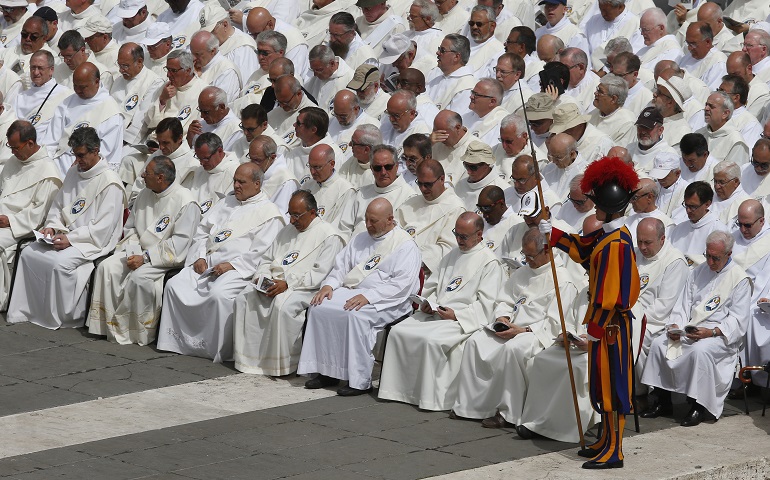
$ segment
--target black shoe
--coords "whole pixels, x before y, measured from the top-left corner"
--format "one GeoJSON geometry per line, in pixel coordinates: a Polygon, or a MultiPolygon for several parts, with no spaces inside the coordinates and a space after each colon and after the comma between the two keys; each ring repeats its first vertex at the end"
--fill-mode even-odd
{"type": "Polygon", "coordinates": [[[699,425],[702,421],[715,419],[715,417],[708,412],[705,408],[697,404],[695,404],[688,414],[683,420],[680,425],[686,427],[690,427],[699,425]]]}
{"type": "Polygon", "coordinates": [[[582,468],[587,469],[606,469],[623,468],[623,459],[615,462],[597,462],[591,461],[585,462],[582,466],[582,468]]]}
{"type": "Polygon", "coordinates": [[[337,389],[337,395],[346,397],[363,395],[372,391],[372,387],[365,389],[359,389],[353,388],[349,386],[345,386],[337,389]]]}
{"type": "Polygon", "coordinates": [[[577,452],[577,455],[586,458],[593,458],[597,456],[600,452],[600,450],[598,450],[590,448],[583,448],[577,452]]]}
{"type": "Polygon", "coordinates": [[[335,386],[339,384],[339,381],[340,380],[320,374],[304,383],[304,387],[307,389],[318,389],[331,386],[335,386]]]}
{"type": "Polygon", "coordinates": [[[517,433],[520,438],[527,440],[534,438],[537,434],[526,427],[522,425],[518,425],[516,428],[517,433]]]}
{"type": "Polygon", "coordinates": [[[665,405],[663,404],[658,404],[653,407],[646,410],[640,413],[640,417],[645,418],[656,418],[662,416],[671,415],[673,412],[673,406],[670,404],[665,405]]]}

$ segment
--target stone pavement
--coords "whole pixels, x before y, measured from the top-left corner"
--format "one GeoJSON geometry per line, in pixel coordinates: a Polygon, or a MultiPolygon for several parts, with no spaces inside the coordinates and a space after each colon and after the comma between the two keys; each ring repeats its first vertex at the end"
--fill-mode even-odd
{"type": "MultiPolygon", "coordinates": [[[[374,395],[349,398],[335,397],[333,390],[303,390],[303,377],[272,378],[239,374],[229,365],[214,364],[207,360],[160,352],[151,347],[119,346],[79,330],[51,331],[27,324],[13,325],[0,324],[0,455],[0,477],[23,479],[75,478],[80,479],[304,479],[411,479],[446,474],[446,478],[621,478],[766,478],[767,460],[757,454],[766,455],[770,420],[759,416],[760,405],[753,399],[751,417],[740,414],[737,401],[726,408],[726,417],[715,424],[683,429],[670,419],[642,420],[641,436],[629,431],[625,445],[627,469],[595,474],[579,469],[581,461],[575,454],[576,446],[543,439],[520,440],[512,429],[488,430],[473,421],[450,420],[445,412],[425,412],[404,404],[378,401],[374,395]]],[[[684,415],[685,405],[680,405],[676,414],[684,415]]]]}

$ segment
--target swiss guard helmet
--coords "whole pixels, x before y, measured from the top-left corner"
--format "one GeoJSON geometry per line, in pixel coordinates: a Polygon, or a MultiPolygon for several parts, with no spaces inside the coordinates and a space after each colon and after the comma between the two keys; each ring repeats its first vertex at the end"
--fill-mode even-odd
{"type": "Polygon", "coordinates": [[[631,199],[636,192],[635,188],[639,182],[639,177],[632,167],[616,157],[604,157],[588,165],[580,185],[585,195],[595,203],[595,207],[611,215],[625,210],[631,199]]]}

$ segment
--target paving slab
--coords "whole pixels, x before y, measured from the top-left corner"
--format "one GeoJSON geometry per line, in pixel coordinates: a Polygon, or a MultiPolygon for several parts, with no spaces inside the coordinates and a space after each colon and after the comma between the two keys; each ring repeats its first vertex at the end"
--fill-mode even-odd
{"type": "MultiPolygon", "coordinates": [[[[207,438],[208,440],[230,446],[234,446],[254,453],[273,452],[283,452],[291,448],[322,444],[333,441],[354,436],[352,433],[330,427],[299,421],[289,421],[291,422],[262,427],[258,429],[244,430],[229,432],[207,438]]],[[[183,432],[187,429],[180,427],[183,432]]],[[[245,414],[250,417],[253,414],[245,414]]]]}
{"type": "Polygon", "coordinates": [[[0,388],[0,417],[19,413],[46,409],[58,406],[78,403],[94,399],[96,397],[49,386],[30,382],[24,381],[0,388]]]}
{"type": "Polygon", "coordinates": [[[425,449],[434,449],[485,438],[500,437],[507,436],[505,432],[499,429],[485,429],[472,422],[451,419],[447,416],[436,420],[420,424],[420,428],[408,427],[397,428],[371,434],[379,438],[386,439],[425,449]]]}
{"type": "Polygon", "coordinates": [[[403,480],[420,479],[439,474],[470,469],[487,465],[490,463],[477,459],[464,457],[447,453],[430,450],[424,450],[403,455],[375,459],[367,462],[340,466],[339,468],[361,474],[370,475],[375,475],[394,480],[403,480]]]}
{"type": "Polygon", "coordinates": [[[129,360],[100,354],[80,349],[67,345],[57,345],[53,347],[26,352],[22,355],[16,355],[0,357],[0,370],[4,375],[25,380],[36,380],[89,371],[129,363],[129,360]]]}
{"type": "Polygon", "coordinates": [[[147,476],[158,473],[149,469],[121,462],[108,458],[97,458],[60,466],[54,468],[16,475],[13,479],[20,480],[50,480],[54,477],[58,480],[128,480],[147,476]]]}
{"type": "Polygon", "coordinates": [[[437,414],[433,412],[427,414],[409,406],[401,404],[374,404],[363,407],[310,418],[304,421],[332,427],[359,434],[365,434],[399,428],[413,427],[422,423],[446,417],[446,413],[437,414]]]}
{"type": "Polygon", "coordinates": [[[189,467],[197,467],[216,463],[249,455],[246,451],[235,447],[223,448],[214,443],[199,439],[170,444],[148,449],[115,455],[109,458],[130,464],[145,467],[156,471],[165,473],[189,467]]]}
{"type": "Polygon", "coordinates": [[[366,436],[356,436],[284,450],[279,454],[296,459],[310,462],[325,466],[340,466],[393,456],[398,456],[417,451],[420,449],[396,441],[392,441],[366,436]]]}
{"type": "Polygon", "coordinates": [[[264,453],[203,466],[196,468],[180,470],[176,472],[196,479],[206,480],[217,478],[232,480],[253,480],[257,478],[261,480],[268,480],[282,478],[303,473],[313,473],[323,467],[314,463],[299,461],[274,454],[264,453]]]}

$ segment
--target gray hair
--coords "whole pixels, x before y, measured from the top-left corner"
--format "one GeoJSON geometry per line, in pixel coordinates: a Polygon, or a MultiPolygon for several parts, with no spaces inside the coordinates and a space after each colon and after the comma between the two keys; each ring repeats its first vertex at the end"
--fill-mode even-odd
{"type": "Polygon", "coordinates": [[[257,35],[256,44],[263,43],[267,44],[276,51],[281,51],[285,52],[288,44],[287,39],[283,34],[277,31],[273,30],[266,30],[261,32],[257,35]]]}
{"type": "Polygon", "coordinates": [[[193,64],[193,59],[192,55],[189,50],[177,49],[169,53],[166,60],[174,59],[178,59],[181,68],[185,70],[192,70],[194,65],[193,64]]]}
{"type": "Polygon", "coordinates": [[[227,106],[228,104],[228,98],[227,94],[224,90],[220,88],[215,86],[207,87],[214,95],[214,101],[216,105],[220,105],[227,106]]]}
{"type": "Polygon", "coordinates": [[[320,44],[315,46],[310,50],[309,55],[309,61],[317,60],[325,64],[328,64],[335,59],[335,54],[329,46],[320,44]]]}
{"type": "Polygon", "coordinates": [[[633,49],[628,39],[624,37],[621,36],[610,39],[608,42],[604,50],[606,56],[616,55],[622,52],[626,52],[633,53],[633,49]]]}
{"type": "Polygon", "coordinates": [[[770,33],[758,28],[750,30],[747,35],[752,34],[758,36],[757,41],[759,44],[765,46],[767,51],[767,55],[770,55],[770,33]]]}
{"type": "Polygon", "coordinates": [[[720,96],[723,100],[723,106],[729,113],[728,119],[731,118],[735,110],[735,106],[734,103],[730,97],[726,92],[719,91],[715,91],[711,93],[720,96]]]}
{"type": "Polygon", "coordinates": [[[371,147],[382,143],[382,136],[381,132],[380,127],[370,124],[362,124],[357,127],[355,131],[360,131],[361,133],[360,142],[365,144],[371,147]]]}
{"type": "Polygon", "coordinates": [[[649,16],[652,21],[654,21],[656,26],[663,26],[665,31],[667,32],[667,17],[664,11],[657,7],[652,7],[654,8],[649,8],[643,11],[640,17],[649,16]]]}
{"type": "Polygon", "coordinates": [[[433,2],[425,0],[414,0],[413,5],[419,8],[421,17],[430,17],[434,23],[442,18],[442,17],[437,7],[433,2]]]}
{"type": "Polygon", "coordinates": [[[480,12],[480,11],[485,12],[487,16],[487,20],[492,22],[496,22],[496,15],[494,10],[492,7],[484,5],[477,5],[472,8],[471,13],[480,12]]]}
{"type": "Polygon", "coordinates": [[[254,138],[251,143],[260,142],[262,146],[262,151],[263,155],[267,158],[271,157],[277,153],[277,145],[275,141],[269,136],[265,135],[261,135],[254,138]]]}
{"type": "Polygon", "coordinates": [[[48,65],[48,67],[54,67],[55,65],[55,60],[53,55],[50,51],[46,50],[38,50],[37,52],[33,53],[31,57],[30,58],[31,61],[32,57],[39,56],[44,56],[48,65]]]}
{"type": "Polygon", "coordinates": [[[727,160],[723,160],[716,164],[713,169],[713,174],[720,173],[724,173],[732,179],[740,179],[741,175],[741,170],[739,166],[735,163],[731,161],[727,160]]]}
{"type": "Polygon", "coordinates": [[[590,67],[587,54],[582,49],[574,47],[570,47],[563,50],[559,53],[560,59],[567,59],[571,60],[576,64],[582,64],[587,67],[590,67]]]}
{"type": "Polygon", "coordinates": [[[173,183],[176,178],[176,170],[175,165],[172,160],[168,157],[163,155],[158,155],[151,160],[155,162],[155,169],[154,173],[157,175],[163,175],[165,179],[169,184],[173,183]]]}
{"type": "Polygon", "coordinates": [[[220,47],[220,42],[218,38],[212,34],[205,42],[205,44],[204,44],[206,48],[209,52],[214,50],[220,47]]]}
{"type": "Polygon", "coordinates": [[[264,172],[261,167],[253,163],[251,164],[253,165],[251,179],[254,182],[259,182],[261,186],[263,184],[264,176],[264,172]]]}
{"type": "Polygon", "coordinates": [[[623,106],[628,96],[628,85],[623,78],[612,74],[607,74],[600,80],[600,84],[607,86],[609,96],[617,96],[618,100],[618,105],[623,106]]]}
{"type": "Polygon", "coordinates": [[[459,125],[461,126],[463,125],[462,120],[462,116],[455,112],[450,110],[446,110],[454,115],[449,115],[447,121],[447,128],[449,129],[453,129],[459,125]]]}
{"type": "Polygon", "coordinates": [[[417,106],[416,95],[412,91],[400,89],[392,94],[391,98],[397,95],[404,98],[407,103],[407,107],[411,110],[415,110],[417,106]]]}
{"type": "Polygon", "coordinates": [[[495,78],[486,77],[481,79],[476,83],[480,83],[486,85],[491,88],[491,94],[495,99],[499,107],[502,102],[504,94],[504,89],[501,83],[495,78]]]}
{"type": "Polygon", "coordinates": [[[289,59],[285,57],[281,57],[274,60],[270,64],[268,68],[272,68],[275,64],[279,68],[282,75],[295,75],[295,70],[293,62],[289,59]]]}
{"type": "Polygon", "coordinates": [[[96,131],[93,127],[82,127],[74,130],[70,136],[68,142],[68,146],[73,149],[81,147],[85,147],[90,152],[94,152],[99,151],[100,145],[100,140],[96,131]]]}
{"type": "Polygon", "coordinates": [[[205,132],[198,136],[195,141],[194,148],[199,149],[203,147],[204,145],[208,147],[210,153],[216,152],[220,149],[223,149],[223,144],[221,138],[213,132],[205,132]]]}
{"type": "Polygon", "coordinates": [[[470,43],[467,37],[459,34],[450,34],[443,37],[450,42],[452,51],[457,52],[460,56],[461,62],[464,66],[469,61],[470,55],[470,43]]]}
{"type": "Polygon", "coordinates": [[[395,163],[398,163],[398,153],[395,147],[385,144],[378,144],[371,149],[369,158],[370,162],[373,160],[375,154],[381,151],[388,151],[391,155],[395,163]]]}
{"type": "Polygon", "coordinates": [[[521,242],[522,246],[526,245],[535,244],[539,249],[543,245],[547,243],[545,236],[541,233],[537,227],[532,227],[526,231],[522,238],[521,242]]]}
{"type": "Polygon", "coordinates": [[[706,239],[706,245],[722,244],[726,252],[731,252],[734,244],[734,238],[731,234],[721,230],[716,230],[708,235],[706,239]]]}
{"type": "Polygon", "coordinates": [[[516,114],[509,114],[503,118],[500,124],[500,128],[507,128],[513,126],[516,132],[516,136],[521,137],[527,133],[526,123],[524,119],[520,116],[516,114]]]}
{"type": "Polygon", "coordinates": [[[569,189],[572,190],[578,190],[582,192],[582,188],[580,184],[581,183],[584,176],[583,174],[578,174],[570,180],[569,185],[569,189]]]}

